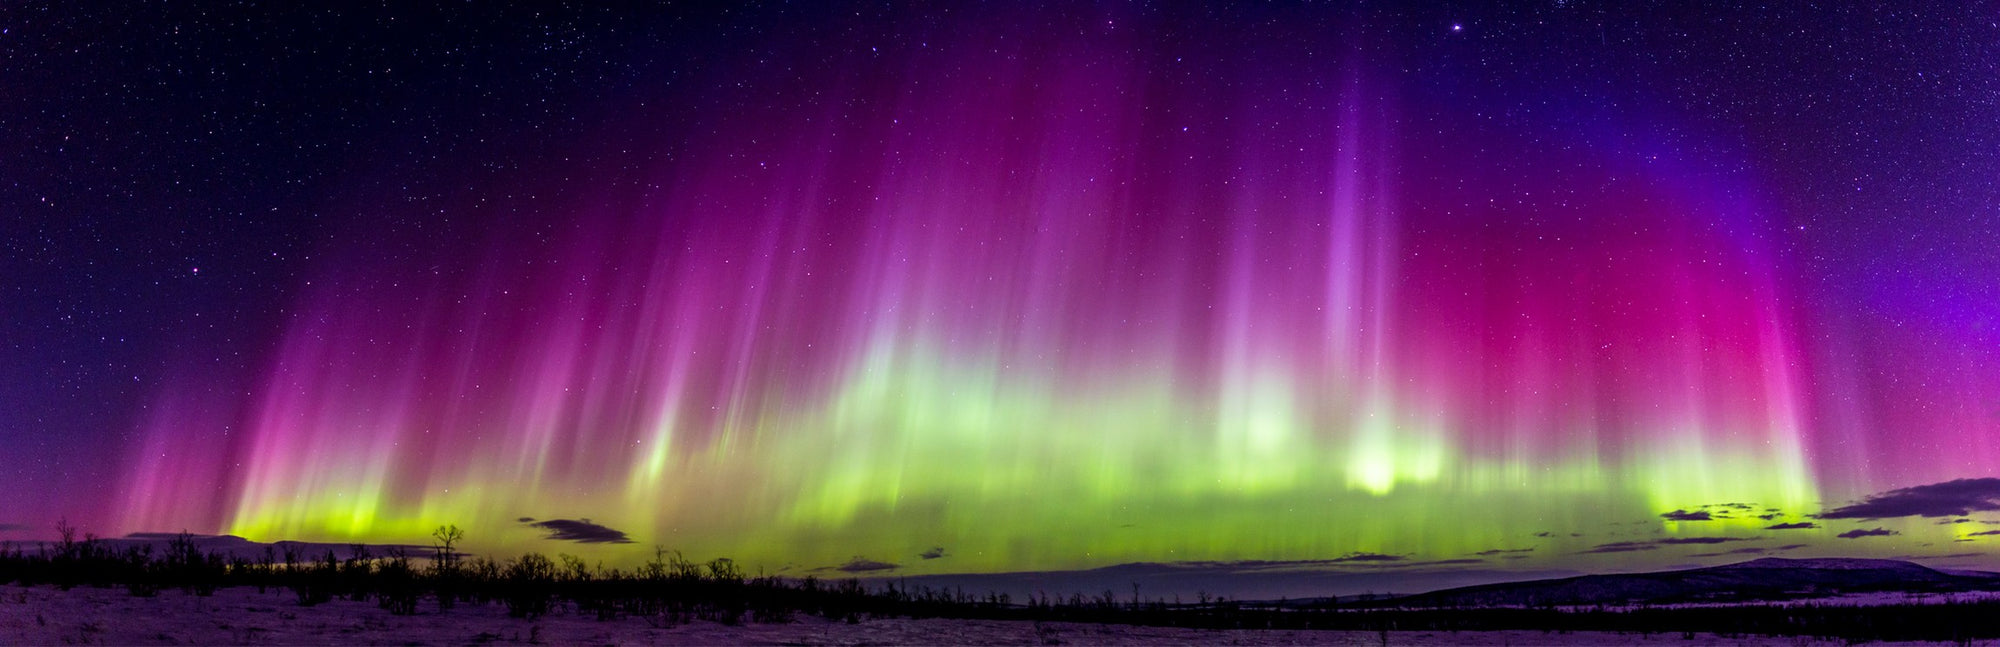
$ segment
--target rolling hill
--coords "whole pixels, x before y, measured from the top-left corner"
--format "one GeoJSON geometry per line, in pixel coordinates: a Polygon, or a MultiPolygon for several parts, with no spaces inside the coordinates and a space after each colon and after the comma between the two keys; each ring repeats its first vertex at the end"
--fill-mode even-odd
{"type": "Polygon", "coordinates": [[[1740,563],[1693,569],[1645,573],[1595,575],[1453,588],[1385,601],[1380,606],[1423,607],[1560,606],[1611,604],[1768,601],[1853,593],[1892,591],[1923,592],[2000,591],[2000,574],[1971,571],[1944,572],[1907,561],[1872,559],[1801,559],[1763,558],[1740,563]]]}

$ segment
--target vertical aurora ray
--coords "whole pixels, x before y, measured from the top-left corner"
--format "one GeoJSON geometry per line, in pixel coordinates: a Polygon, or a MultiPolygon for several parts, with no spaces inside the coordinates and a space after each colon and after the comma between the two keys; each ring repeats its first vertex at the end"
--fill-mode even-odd
{"type": "MultiPolygon", "coordinates": [[[[411,539],[444,522],[472,528],[476,548],[532,545],[516,517],[585,516],[696,555],[726,555],[775,568],[951,547],[945,570],[1068,568],[1147,560],[1324,558],[1359,551],[1457,557],[1551,533],[1559,546],[1586,548],[1606,520],[1648,520],[1669,532],[1743,531],[1742,523],[1700,528],[1658,520],[1661,511],[1738,501],[1809,513],[1829,494],[1814,453],[1868,414],[1831,392],[1866,389],[1829,378],[1789,282],[1787,259],[1750,241],[1769,216],[1688,172],[1636,164],[1617,151],[1518,154],[1551,165],[1599,155],[1585,170],[1499,181],[1492,167],[1412,130],[1396,88],[1359,54],[1310,64],[1324,79],[1273,72],[1279,52],[1246,53],[1227,83],[1179,81],[1170,62],[1115,34],[1029,45],[995,36],[970,37],[899,67],[835,57],[816,83],[775,80],[755,98],[785,109],[702,112],[673,163],[645,170],[646,180],[572,189],[539,219],[503,218],[469,251],[440,245],[404,261],[334,263],[306,290],[269,370],[242,411],[167,395],[134,473],[125,520],[136,529],[203,526],[260,539],[411,539]],[[186,429],[236,424],[243,433],[227,450],[181,447],[186,429]],[[193,490],[228,501],[214,511],[169,495],[193,490]]],[[[1968,399],[1996,380],[1967,358],[1968,399]]],[[[1937,425],[1994,425],[1963,412],[1931,415],[1937,425]]],[[[1991,466],[2000,446],[1960,448],[1991,466]]],[[[1840,494],[1877,484],[1841,481],[1840,494]]]]}

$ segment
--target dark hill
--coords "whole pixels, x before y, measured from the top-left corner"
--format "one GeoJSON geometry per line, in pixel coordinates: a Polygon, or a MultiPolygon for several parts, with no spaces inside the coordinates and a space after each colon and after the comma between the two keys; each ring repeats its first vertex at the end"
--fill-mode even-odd
{"type": "Polygon", "coordinates": [[[1799,559],[1765,558],[1734,564],[1686,570],[1630,574],[1597,575],[1475,586],[1442,590],[1384,602],[1382,606],[1524,606],[1753,601],[1787,599],[1851,593],[1890,591],[1933,592],[2000,590],[2000,577],[1947,573],[1905,561],[1866,559],[1799,559]]]}

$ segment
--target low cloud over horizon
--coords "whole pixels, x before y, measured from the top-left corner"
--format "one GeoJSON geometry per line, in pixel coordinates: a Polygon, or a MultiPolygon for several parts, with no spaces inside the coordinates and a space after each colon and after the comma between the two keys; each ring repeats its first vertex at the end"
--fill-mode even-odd
{"type": "MultiPolygon", "coordinates": [[[[850,573],[868,573],[892,570],[900,568],[899,564],[867,559],[861,556],[856,556],[843,564],[829,569],[850,573]]],[[[827,570],[823,568],[814,570],[827,570]]]]}
{"type": "Polygon", "coordinates": [[[1897,489],[1868,496],[1862,501],[1839,507],[1815,516],[1824,519],[1858,519],[1867,520],[1902,517],[1961,517],[1976,511],[2000,511],[2000,478],[1970,478],[1897,489]]]}
{"type": "Polygon", "coordinates": [[[1748,547],[1727,551],[1711,553],[1701,553],[1689,555],[1689,557],[1711,557],[1737,555],[1766,555],[1771,553],[1787,551],[1805,547],[1804,543],[1788,545],[1769,548],[1759,547],[1748,547]]]}
{"type": "Polygon", "coordinates": [[[1666,546],[1695,545],[1710,545],[1735,542],[1756,541],[1767,539],[1763,537],[1668,537],[1656,539],[1611,542],[1599,544],[1576,554],[1607,554],[1656,550],[1666,546]]]}
{"type": "Polygon", "coordinates": [[[617,530],[595,523],[588,519],[573,520],[567,519],[555,519],[536,521],[523,516],[522,522],[529,526],[549,531],[546,539],[566,541],[589,544],[627,544],[634,543],[625,532],[617,530]]]}
{"type": "Polygon", "coordinates": [[[1873,529],[1856,529],[1840,533],[1837,537],[1844,539],[1853,539],[1865,537],[1892,536],[1902,534],[1898,532],[1878,527],[1873,529]]]}
{"type": "Polygon", "coordinates": [[[1478,556],[1492,556],[1499,555],[1528,553],[1532,552],[1536,549],[1530,546],[1529,548],[1511,549],[1490,549],[1472,553],[1478,556]]]}

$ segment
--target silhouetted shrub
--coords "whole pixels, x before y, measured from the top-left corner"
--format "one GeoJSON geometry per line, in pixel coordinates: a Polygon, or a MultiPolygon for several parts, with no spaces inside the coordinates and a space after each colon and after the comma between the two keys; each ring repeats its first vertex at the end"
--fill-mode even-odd
{"type": "Polygon", "coordinates": [[[379,606],[394,615],[414,615],[422,592],[420,585],[404,551],[400,548],[390,549],[388,558],[375,571],[376,576],[373,586],[377,593],[379,606]]]}
{"type": "Polygon", "coordinates": [[[510,563],[505,572],[505,580],[499,583],[507,590],[504,598],[510,616],[528,618],[538,617],[548,612],[555,582],[555,564],[546,557],[537,553],[528,553],[510,563]]]}

